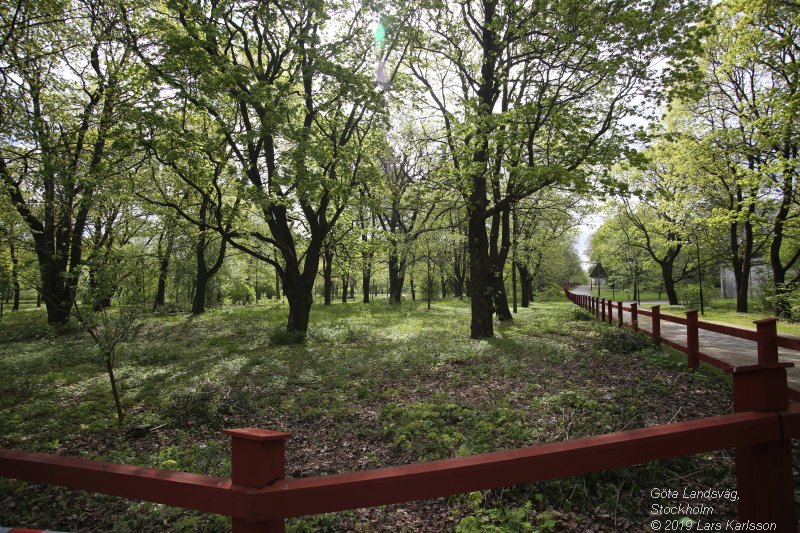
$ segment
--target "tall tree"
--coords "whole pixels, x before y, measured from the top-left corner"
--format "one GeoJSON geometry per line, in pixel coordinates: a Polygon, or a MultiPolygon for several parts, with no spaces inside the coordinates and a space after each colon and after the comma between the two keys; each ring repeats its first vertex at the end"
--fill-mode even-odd
{"type": "Polygon", "coordinates": [[[389,298],[391,303],[401,303],[408,259],[408,248],[419,236],[436,207],[435,203],[422,201],[425,192],[426,182],[430,173],[430,162],[424,148],[420,145],[419,140],[411,137],[408,132],[397,137],[393,153],[384,157],[381,162],[385,187],[381,188],[383,207],[378,214],[380,224],[388,240],[388,256],[389,298]]]}
{"type": "Polygon", "coordinates": [[[364,70],[373,61],[384,69],[393,45],[378,48],[369,30],[371,15],[367,4],[343,2],[301,3],[267,0],[238,4],[211,1],[191,2],[181,0],[168,3],[164,11],[154,14],[148,24],[157,32],[140,31],[137,46],[139,54],[161,81],[176,90],[198,112],[206,113],[215,123],[241,173],[248,196],[270,233],[249,229],[214,227],[230,245],[276,267],[289,305],[288,330],[306,334],[312,301],[312,291],[325,238],[344,210],[351,191],[362,179],[365,149],[384,106],[383,91],[390,85],[391,73],[378,80],[364,70]],[[262,254],[252,240],[274,246],[282,260],[262,254]]]}
{"type": "Polygon", "coordinates": [[[98,189],[112,174],[121,156],[112,157],[113,137],[124,124],[125,102],[132,100],[131,88],[136,86],[136,78],[131,72],[132,56],[119,39],[118,14],[104,0],[84,0],[67,9],[66,2],[23,2],[18,4],[13,24],[9,21],[0,52],[2,79],[0,174],[3,190],[31,232],[41,276],[41,294],[46,304],[49,324],[65,323],[69,318],[84,260],[84,236],[98,189]]]}
{"type": "Polygon", "coordinates": [[[787,60],[787,75],[791,70],[792,45],[784,39],[769,39],[756,21],[765,10],[777,16],[774,27],[778,32],[789,30],[785,37],[791,38],[792,24],[773,2],[744,2],[732,0],[717,5],[714,32],[706,39],[703,59],[693,84],[685,84],[695,90],[686,104],[691,114],[684,133],[699,145],[694,156],[700,167],[717,181],[711,190],[716,204],[715,222],[727,229],[729,246],[728,255],[736,282],[737,312],[747,312],[752,270],[755,261],[770,249],[770,240],[776,251],[774,270],[780,280],[785,274],[780,255],[785,227],[793,201],[795,184],[785,187],[786,181],[793,184],[797,163],[792,164],[792,141],[797,146],[796,120],[797,98],[783,89],[792,76],[784,80],[781,73],[772,72],[768,64],[787,60]],[[775,198],[780,198],[780,208],[775,205],[775,198]]]}
{"type": "Polygon", "coordinates": [[[635,97],[649,95],[657,84],[653,64],[665,56],[681,59],[695,39],[691,32],[681,32],[701,9],[701,3],[691,0],[675,2],[552,2],[487,0],[472,2],[454,0],[426,10],[420,16],[420,36],[409,68],[426,89],[432,106],[439,112],[443,127],[442,139],[447,148],[467,207],[471,294],[471,337],[492,337],[494,304],[499,302],[503,316],[510,318],[502,289],[503,270],[510,248],[510,209],[516,201],[553,184],[586,180],[586,165],[608,163],[619,153],[626,130],[619,121],[636,109],[635,97]]]}
{"type": "Polygon", "coordinates": [[[621,200],[616,205],[624,219],[617,229],[625,233],[628,243],[645,251],[660,270],[664,290],[671,305],[678,305],[678,298],[675,285],[690,274],[689,261],[679,259],[683,248],[690,241],[701,239],[704,232],[704,222],[710,215],[709,203],[704,194],[703,179],[697,175],[699,169],[691,163],[693,145],[684,141],[671,142],[663,138],[646,152],[647,162],[640,168],[627,167],[620,170],[620,178],[628,188],[629,193],[621,195],[621,200]]]}

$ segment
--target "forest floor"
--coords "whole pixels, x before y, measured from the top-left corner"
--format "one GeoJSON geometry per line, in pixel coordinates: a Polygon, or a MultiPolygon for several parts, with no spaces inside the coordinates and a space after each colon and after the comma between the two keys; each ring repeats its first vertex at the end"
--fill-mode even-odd
{"type": "MultiPolygon", "coordinates": [[[[604,327],[570,303],[537,303],[517,314],[513,323],[498,325],[496,339],[479,341],[468,339],[469,307],[465,301],[436,302],[429,312],[422,303],[314,306],[308,340],[293,345],[283,332],[286,309],[280,304],[215,309],[200,317],[169,315],[147,317],[137,337],[120,348],[116,369],[127,417],[124,429],[117,429],[108,379],[91,339],[76,329],[58,332],[46,327],[44,312],[8,313],[0,324],[0,446],[228,477],[230,444],[222,428],[255,427],[292,432],[286,448],[288,477],[323,475],[525,446],[728,413],[732,410],[730,378],[706,365],[695,373],[686,370],[683,356],[666,349],[657,350],[631,331],[604,327]],[[144,424],[156,429],[137,439],[127,428],[144,424]]],[[[651,515],[652,488],[736,489],[732,450],[722,451],[501,490],[289,520],[287,531],[645,531],[651,515]]],[[[75,531],[142,532],[165,531],[226,531],[229,519],[164,506],[0,479],[0,525],[75,531]]],[[[715,519],[735,518],[735,502],[714,502],[715,519]]],[[[795,475],[800,487],[800,459],[795,445],[795,475]]]]}

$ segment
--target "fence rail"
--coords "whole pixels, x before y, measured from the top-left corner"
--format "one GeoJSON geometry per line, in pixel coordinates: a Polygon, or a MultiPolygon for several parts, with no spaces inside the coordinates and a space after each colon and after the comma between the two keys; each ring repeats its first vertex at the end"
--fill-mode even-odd
{"type": "MultiPolygon", "coordinates": [[[[797,531],[791,456],[791,439],[800,437],[800,405],[789,405],[785,364],[778,363],[775,321],[758,323],[758,365],[732,368],[734,387],[734,414],[730,414],[512,450],[365,471],[285,480],[285,444],[291,434],[252,428],[230,430],[232,475],[230,479],[13,450],[0,449],[0,476],[73,488],[231,516],[235,533],[282,532],[285,518],[424,499],[565,477],[732,447],[736,448],[736,461],[739,520],[776,523],[779,531],[797,531]]],[[[568,292],[569,298],[611,323],[613,319],[613,302],[601,302],[568,292]]],[[[637,307],[634,303],[629,307],[636,328],[637,307]]],[[[640,313],[659,319],[660,309],[640,313]]],[[[622,319],[622,303],[617,306],[618,317],[622,319]]]]}
{"type": "MultiPolygon", "coordinates": [[[[759,343],[759,332],[733,326],[702,321],[698,320],[696,310],[686,311],[686,318],[660,313],[660,305],[655,305],[650,310],[640,309],[635,302],[626,307],[622,301],[614,302],[608,301],[608,317],[613,313],[612,309],[617,308],[617,323],[619,327],[627,327],[649,334],[655,343],[664,344],[687,355],[689,367],[695,369],[701,361],[731,373],[736,365],[699,351],[699,329],[759,343]],[[661,322],[668,322],[686,326],[686,345],[661,336],[661,322]],[[638,322],[638,316],[647,316],[651,318],[651,330],[643,329],[638,322]],[[624,320],[624,312],[631,314],[631,324],[624,320]]],[[[778,335],[776,331],[768,335],[767,341],[774,345],[768,349],[775,350],[775,363],[777,363],[777,347],[784,348],[800,352],[800,338],[790,336],[778,335]]],[[[566,290],[567,297],[574,303],[592,312],[605,300],[585,294],[577,294],[566,290]]],[[[788,397],[800,403],[800,390],[788,388],[788,397]]],[[[757,327],[761,321],[767,325],[774,323],[777,319],[772,318],[756,322],[757,327]]]]}

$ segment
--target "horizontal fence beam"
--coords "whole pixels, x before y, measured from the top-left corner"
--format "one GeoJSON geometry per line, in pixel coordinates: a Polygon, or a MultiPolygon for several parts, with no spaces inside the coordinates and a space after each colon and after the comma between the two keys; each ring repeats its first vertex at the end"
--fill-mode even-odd
{"type": "Polygon", "coordinates": [[[685,318],[667,314],[662,313],[661,318],[664,321],[678,324],[682,325],[686,325],[687,321],[685,318]]]}
{"type": "Polygon", "coordinates": [[[175,471],[156,469],[40,453],[4,449],[0,448],[0,476],[33,482],[64,486],[70,488],[118,496],[235,517],[242,517],[245,513],[244,501],[229,479],[175,471]]]}
{"type": "MultiPolygon", "coordinates": [[[[633,302],[629,308],[619,301],[618,306],[620,326],[630,328],[654,336],[653,331],[648,330],[640,325],[635,326],[623,320],[622,311],[638,315],[652,316],[652,320],[658,320],[659,324],[658,328],[660,333],[660,322],[668,322],[688,326],[687,318],[666,314],[662,312],[655,313],[636,308],[633,302]]],[[[752,341],[758,344],[758,334],[755,330],[697,320],[696,325],[698,330],[703,330],[752,341]]],[[[698,351],[697,359],[716,367],[726,372],[731,372],[736,366],[728,362],[698,351]]],[[[781,335],[775,335],[776,346],[800,352],[800,337],[781,335]]],[[[655,343],[659,342],[675,350],[688,355],[689,347],[663,337],[663,335],[657,335],[658,339],[653,339],[655,343]]],[[[788,393],[789,398],[796,402],[800,402],[800,390],[789,388],[788,393]]]]}
{"type": "Polygon", "coordinates": [[[234,485],[229,479],[38,453],[0,449],[0,476],[158,503],[255,521],[269,520],[411,501],[565,477],[721,449],[760,444],[800,436],[800,407],[793,407],[780,414],[746,412],[609,434],[518,449],[366,471],[316,477],[280,480],[262,489],[234,485]]]}
{"type": "MultiPolygon", "coordinates": [[[[300,516],[397,503],[553,479],[738,446],[759,444],[779,440],[782,436],[779,416],[774,413],[748,412],[664,425],[513,450],[375,470],[308,478],[282,480],[253,494],[248,519],[253,521],[300,516]]],[[[800,412],[792,415],[800,417],[800,412]]]]}
{"type": "Polygon", "coordinates": [[[756,331],[737,327],[703,321],[698,321],[698,328],[701,329],[726,335],[756,342],[757,340],[757,335],[756,331]]]}
{"type": "Polygon", "coordinates": [[[800,338],[791,336],[779,335],[777,337],[777,343],[778,347],[794,350],[796,351],[800,351],[800,338]]]}

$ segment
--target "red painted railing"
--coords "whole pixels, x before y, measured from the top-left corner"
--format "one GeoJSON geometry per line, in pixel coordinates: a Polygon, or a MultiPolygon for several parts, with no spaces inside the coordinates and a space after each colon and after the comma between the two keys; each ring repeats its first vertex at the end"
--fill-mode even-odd
{"type": "MultiPolygon", "coordinates": [[[[620,327],[627,327],[649,334],[656,344],[664,344],[687,355],[688,366],[695,370],[701,361],[730,373],[736,367],[728,362],[699,351],[699,330],[705,330],[741,339],[758,342],[759,332],[727,325],[712,323],[698,320],[697,310],[686,311],[686,318],[662,314],[658,305],[652,307],[651,310],[639,309],[635,302],[626,306],[620,300],[609,307],[617,309],[617,322],[620,327]],[[684,345],[661,336],[661,322],[668,322],[686,326],[686,337],[684,345]],[[639,315],[651,317],[651,330],[646,330],[639,325],[639,315]],[[623,312],[629,312],[632,323],[625,322],[623,312]]],[[[593,296],[565,291],[568,298],[574,303],[592,312],[602,299],[593,296]]],[[[794,350],[800,352],[800,338],[780,335],[776,333],[772,342],[778,347],[794,350]]],[[[800,402],[800,390],[789,388],[788,393],[792,400],[800,402]]],[[[766,321],[759,321],[755,324],[775,322],[777,319],[766,319],[766,321]]]]}
{"type": "MultiPolygon", "coordinates": [[[[775,321],[758,323],[758,365],[733,368],[734,414],[658,426],[530,447],[437,461],[318,477],[285,479],[285,443],[290,434],[258,429],[225,430],[232,439],[231,452],[232,474],[230,479],[35,453],[0,449],[0,476],[57,485],[231,516],[235,533],[283,532],[285,518],[439,497],[460,493],[553,479],[670,458],[735,447],[739,521],[776,522],[779,531],[796,531],[791,455],[791,439],[800,437],[800,405],[789,406],[785,364],[778,363],[775,321]]],[[[601,314],[600,302],[569,293],[572,300],[601,314]]],[[[659,317],[659,311],[652,311],[648,316],[659,317]]]]}

